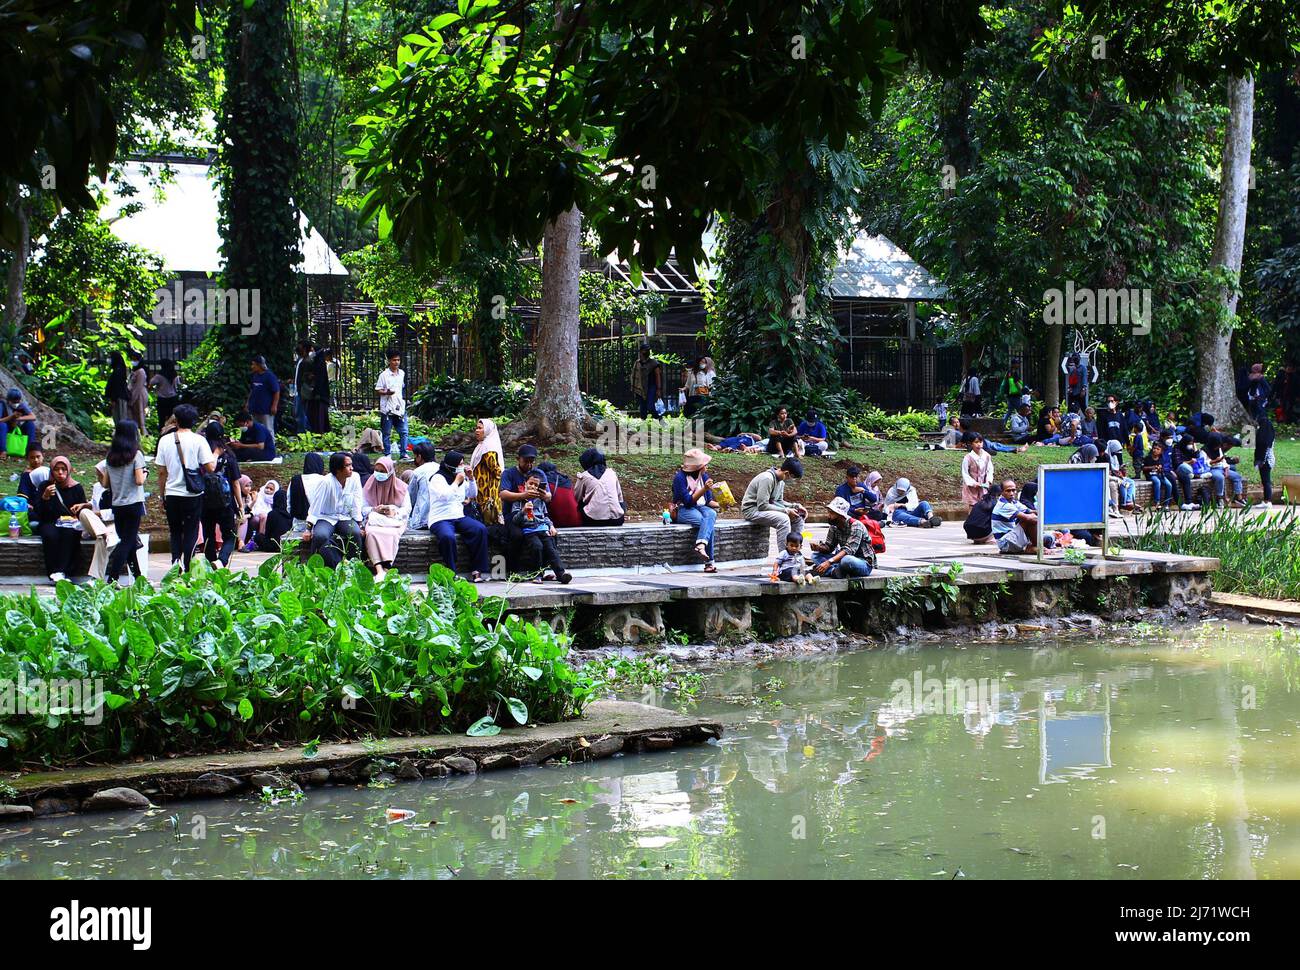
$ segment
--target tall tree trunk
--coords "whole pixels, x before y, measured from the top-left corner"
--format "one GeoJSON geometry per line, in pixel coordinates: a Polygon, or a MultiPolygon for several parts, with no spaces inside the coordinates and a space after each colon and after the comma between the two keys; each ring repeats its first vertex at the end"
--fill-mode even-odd
{"type": "Polygon", "coordinates": [[[543,440],[575,437],[593,422],[583,407],[578,382],[579,288],[581,240],[581,215],[576,205],[549,224],[544,233],[542,267],[542,296],[536,343],[536,391],[519,424],[511,427],[511,440],[527,435],[543,440]]]}
{"type": "Polygon", "coordinates": [[[16,182],[9,192],[9,207],[18,222],[18,235],[14,252],[7,271],[4,323],[4,334],[16,341],[21,333],[27,310],[24,293],[26,272],[30,256],[29,200],[23,198],[16,182]]]}
{"type": "Polygon", "coordinates": [[[1043,328],[1046,332],[1045,339],[1045,352],[1040,379],[1041,396],[1045,407],[1053,407],[1060,405],[1060,362],[1062,353],[1064,326],[1050,325],[1043,328]]]}
{"type": "MultiPolygon", "coordinates": [[[[1244,244],[1252,135],[1254,87],[1253,76],[1228,80],[1228,118],[1226,123],[1221,165],[1221,185],[1212,266],[1224,268],[1235,276],[1240,274],[1244,244]]],[[[1234,422],[1244,418],[1244,410],[1235,395],[1235,384],[1230,345],[1238,298],[1237,287],[1223,287],[1219,295],[1221,325],[1204,328],[1198,336],[1200,410],[1211,413],[1223,421],[1234,422]]]]}

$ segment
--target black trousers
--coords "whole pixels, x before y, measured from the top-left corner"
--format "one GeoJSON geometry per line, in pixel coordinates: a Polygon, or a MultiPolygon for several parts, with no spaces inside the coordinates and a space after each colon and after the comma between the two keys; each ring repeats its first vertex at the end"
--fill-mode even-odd
{"type": "Polygon", "coordinates": [[[223,566],[228,566],[231,556],[238,545],[238,531],[235,523],[233,509],[228,506],[222,509],[213,511],[204,509],[201,513],[201,523],[203,528],[205,557],[210,563],[218,560],[216,537],[216,528],[220,527],[222,539],[220,559],[223,566]]]}
{"type": "Polygon", "coordinates": [[[51,523],[40,523],[39,528],[47,574],[62,573],[69,577],[73,574],[80,550],[81,533],[80,529],[63,528],[51,523]]]}
{"type": "Polygon", "coordinates": [[[145,511],[143,502],[130,505],[113,507],[114,522],[119,542],[110,555],[106,571],[106,579],[111,582],[118,579],[124,568],[128,568],[131,575],[140,576],[140,571],[136,554],[139,540],[139,527],[145,511]]]}
{"type": "Polygon", "coordinates": [[[522,546],[519,557],[523,571],[539,571],[549,566],[555,573],[557,578],[566,572],[553,537],[544,532],[535,532],[522,535],[522,546]]]}
{"type": "Polygon", "coordinates": [[[164,496],[164,507],[168,524],[172,563],[182,562],[184,568],[188,568],[196,545],[201,516],[202,495],[193,496],[164,496]]]}

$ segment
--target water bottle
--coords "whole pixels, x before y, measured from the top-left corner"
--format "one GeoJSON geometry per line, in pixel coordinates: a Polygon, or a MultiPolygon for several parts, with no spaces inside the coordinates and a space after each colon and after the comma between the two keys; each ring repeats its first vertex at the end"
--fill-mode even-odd
{"type": "Polygon", "coordinates": [[[13,539],[19,538],[21,534],[21,524],[17,514],[11,514],[9,522],[9,536],[13,539]]]}
{"type": "Polygon", "coordinates": [[[669,509],[665,508],[661,514],[662,521],[664,525],[672,525],[672,517],[669,509]]]}

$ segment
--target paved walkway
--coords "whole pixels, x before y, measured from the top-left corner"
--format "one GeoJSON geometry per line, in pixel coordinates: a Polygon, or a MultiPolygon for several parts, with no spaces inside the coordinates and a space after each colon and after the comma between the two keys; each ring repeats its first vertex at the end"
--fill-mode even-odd
{"type": "MultiPolygon", "coordinates": [[[[969,560],[973,557],[990,557],[989,568],[1016,562],[1018,557],[1000,556],[994,543],[974,544],[967,539],[960,522],[948,521],[936,529],[891,526],[885,529],[887,552],[880,557],[878,570],[898,576],[931,565],[937,561],[969,560]]],[[[582,575],[580,586],[587,591],[622,588],[626,580],[641,582],[653,576],[704,576],[697,566],[658,572],[635,573],[625,570],[612,570],[608,576],[582,575]]],[[[563,590],[558,584],[549,582],[541,586],[496,582],[482,584],[484,594],[499,594],[563,590]]],[[[43,577],[14,577],[0,578],[0,592],[25,591],[33,585],[40,591],[51,589],[43,577]]],[[[1160,520],[1161,527],[1177,531],[1195,527],[1199,520],[1199,513],[1164,513],[1160,520]]],[[[271,555],[267,553],[235,553],[230,568],[241,571],[254,571],[271,555]]],[[[731,581],[751,577],[766,577],[766,566],[724,567],[716,575],[731,581]]],[[[1127,516],[1110,521],[1112,537],[1134,536],[1141,531],[1137,518],[1127,516]]],[[[151,577],[156,581],[171,567],[170,555],[161,553],[149,556],[151,577]]],[[[1281,514],[1281,506],[1270,509],[1244,509],[1240,514],[1260,519],[1281,514]]],[[[805,528],[814,540],[821,540],[828,527],[823,523],[812,523],[805,528]]],[[[422,576],[412,576],[413,585],[423,586],[422,576]]],[[[769,547],[769,556],[776,556],[774,537],[769,547]]],[[[1061,560],[1059,554],[1048,559],[1061,560]]]]}

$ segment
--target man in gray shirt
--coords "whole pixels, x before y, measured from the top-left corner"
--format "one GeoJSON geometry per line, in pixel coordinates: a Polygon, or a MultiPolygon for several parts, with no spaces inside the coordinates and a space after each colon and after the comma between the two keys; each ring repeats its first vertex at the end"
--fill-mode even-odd
{"type": "Polygon", "coordinates": [[[745,490],[741,505],[742,516],[745,520],[762,524],[776,531],[776,544],[778,551],[784,550],[786,539],[791,531],[802,532],[807,512],[804,507],[796,503],[787,503],[784,499],[784,484],[788,478],[801,479],[803,474],[803,467],[798,459],[791,457],[785,460],[779,468],[768,469],[753,478],[745,490]]]}

